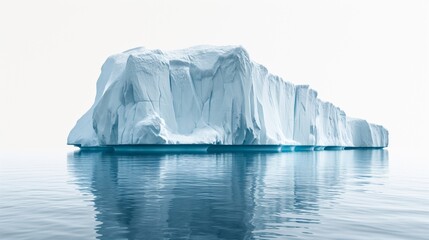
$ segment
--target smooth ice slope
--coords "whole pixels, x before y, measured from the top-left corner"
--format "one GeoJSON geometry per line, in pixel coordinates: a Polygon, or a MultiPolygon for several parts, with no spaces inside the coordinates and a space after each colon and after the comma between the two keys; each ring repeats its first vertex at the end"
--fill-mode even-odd
{"type": "Polygon", "coordinates": [[[381,126],[368,123],[364,120],[348,118],[344,112],[330,103],[319,100],[316,92],[305,85],[295,85],[269,73],[265,67],[250,60],[248,53],[241,47],[230,46],[224,47],[199,46],[187,49],[167,52],[142,48],[137,48],[109,57],[104,64],[97,85],[97,92],[94,104],[82,117],[70,133],[67,143],[80,146],[95,146],[125,144],[215,144],[268,144],[365,147],[385,147],[388,143],[388,131],[381,126]]]}

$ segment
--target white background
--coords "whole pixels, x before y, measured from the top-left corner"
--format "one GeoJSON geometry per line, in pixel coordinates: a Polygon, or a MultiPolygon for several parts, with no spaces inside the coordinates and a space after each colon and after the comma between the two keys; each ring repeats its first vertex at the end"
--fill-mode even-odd
{"type": "Polygon", "coordinates": [[[242,45],[247,49],[252,59],[264,65],[272,72],[293,83],[306,83],[318,91],[321,98],[331,102],[345,110],[348,115],[367,119],[372,122],[384,125],[390,132],[391,149],[408,149],[427,146],[429,106],[428,83],[429,77],[429,0],[360,0],[238,1],[206,1],[202,0],[162,1],[86,1],[80,0],[0,1],[0,148],[47,147],[61,148],[65,146],[68,133],[78,119],[91,105],[95,96],[95,88],[101,65],[109,55],[139,46],[166,50],[187,47],[200,44],[223,45],[242,45]]]}

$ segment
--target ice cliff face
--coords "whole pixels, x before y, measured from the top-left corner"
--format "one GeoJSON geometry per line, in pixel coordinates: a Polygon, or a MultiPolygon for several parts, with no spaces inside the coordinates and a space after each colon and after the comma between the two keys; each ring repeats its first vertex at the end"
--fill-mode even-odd
{"type": "Polygon", "coordinates": [[[93,146],[123,144],[184,144],[188,143],[231,144],[269,144],[366,147],[385,147],[388,143],[388,132],[382,126],[371,124],[364,120],[348,118],[344,112],[330,103],[319,100],[316,92],[305,85],[295,85],[269,73],[265,67],[250,60],[248,53],[241,47],[216,47],[201,46],[187,49],[167,52],[137,48],[109,57],[104,64],[97,85],[97,92],[94,104],[82,117],[69,134],[68,144],[84,146],[93,146]]]}

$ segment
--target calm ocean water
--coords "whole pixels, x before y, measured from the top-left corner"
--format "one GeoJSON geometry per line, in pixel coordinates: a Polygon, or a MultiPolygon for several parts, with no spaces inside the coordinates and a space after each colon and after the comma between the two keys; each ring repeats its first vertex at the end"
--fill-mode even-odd
{"type": "Polygon", "coordinates": [[[214,239],[429,239],[429,173],[419,163],[425,159],[390,153],[386,150],[359,150],[264,154],[211,154],[129,155],[95,152],[38,151],[34,152],[24,150],[17,152],[1,152],[0,160],[0,239],[214,239]]]}

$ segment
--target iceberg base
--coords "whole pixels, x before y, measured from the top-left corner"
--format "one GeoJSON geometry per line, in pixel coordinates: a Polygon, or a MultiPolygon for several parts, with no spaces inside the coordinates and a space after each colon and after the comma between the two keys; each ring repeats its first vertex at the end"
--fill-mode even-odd
{"type": "Polygon", "coordinates": [[[130,144],[128,145],[117,145],[95,146],[88,147],[77,145],[73,145],[78,147],[83,151],[111,151],[123,153],[215,153],[238,152],[246,152],[253,153],[258,152],[262,153],[287,152],[320,151],[339,151],[343,150],[376,149],[381,149],[384,147],[354,147],[332,146],[322,146],[300,145],[229,145],[207,144],[130,144]]]}

